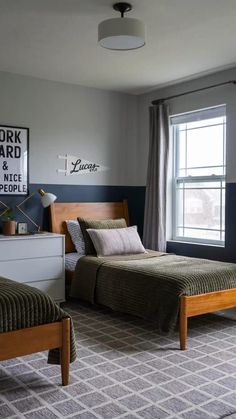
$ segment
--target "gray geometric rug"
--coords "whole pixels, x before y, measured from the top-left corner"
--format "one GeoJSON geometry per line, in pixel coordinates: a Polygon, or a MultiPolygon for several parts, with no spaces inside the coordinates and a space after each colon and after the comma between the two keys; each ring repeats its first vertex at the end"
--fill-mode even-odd
{"type": "Polygon", "coordinates": [[[136,418],[157,419],[174,418],[181,419],[236,418],[236,332],[235,321],[215,315],[203,316],[191,320],[189,330],[187,344],[188,350],[184,352],[179,350],[178,333],[165,337],[158,335],[151,323],[129,316],[116,313],[109,310],[76,303],[71,303],[64,308],[72,315],[78,341],[79,358],[71,366],[70,385],[66,387],[60,386],[60,367],[47,365],[45,352],[3,362],[0,366],[0,418],[55,419],[53,418],[102,419],[123,418],[132,419],[136,418]]]}

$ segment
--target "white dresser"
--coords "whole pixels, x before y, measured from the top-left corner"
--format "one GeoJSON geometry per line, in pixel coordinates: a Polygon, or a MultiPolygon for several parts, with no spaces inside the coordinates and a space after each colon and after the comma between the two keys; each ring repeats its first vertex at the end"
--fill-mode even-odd
{"type": "Polygon", "coordinates": [[[58,303],[65,301],[65,287],[64,264],[64,235],[49,233],[38,234],[23,236],[6,236],[0,235],[0,276],[6,277],[15,281],[27,284],[37,288],[47,293],[58,303]]]}

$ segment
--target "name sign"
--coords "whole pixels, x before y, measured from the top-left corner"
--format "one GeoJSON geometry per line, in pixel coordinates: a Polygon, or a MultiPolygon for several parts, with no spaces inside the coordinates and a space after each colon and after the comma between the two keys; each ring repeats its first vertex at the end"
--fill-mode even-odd
{"type": "Polygon", "coordinates": [[[29,130],[28,128],[5,126],[0,126],[0,195],[28,195],[28,152],[29,130]]]}
{"type": "Polygon", "coordinates": [[[67,155],[66,158],[66,176],[93,173],[109,170],[108,169],[108,167],[100,165],[100,164],[90,161],[86,160],[83,158],[77,156],[67,155]]]}

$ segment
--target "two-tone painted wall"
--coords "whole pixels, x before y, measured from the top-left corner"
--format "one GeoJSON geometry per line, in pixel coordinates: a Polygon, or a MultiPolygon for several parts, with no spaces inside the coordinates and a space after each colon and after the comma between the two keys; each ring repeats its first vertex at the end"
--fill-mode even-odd
{"type": "MultiPolygon", "coordinates": [[[[49,81],[5,73],[0,73],[0,124],[28,127],[30,131],[29,152],[29,179],[31,192],[40,187],[57,195],[59,201],[67,202],[80,201],[117,201],[127,198],[129,202],[131,222],[142,226],[143,216],[144,188],[140,188],[137,177],[138,170],[138,140],[137,97],[130,95],[105,91],[68,84],[49,81]],[[85,159],[109,167],[107,171],[71,176],[66,176],[62,173],[58,173],[57,169],[62,169],[66,166],[63,160],[58,159],[58,155],[68,154],[81,157],[85,159]]],[[[35,196],[25,207],[30,216],[42,225],[42,211],[39,201],[39,196],[35,196]]],[[[0,196],[0,200],[12,206],[22,201],[24,197],[0,196]]],[[[17,210],[15,214],[18,221],[27,221],[17,210]]],[[[47,212],[44,212],[44,224],[48,223],[47,212]]],[[[29,228],[33,227],[28,222],[29,228]]]]}
{"type": "MultiPolygon", "coordinates": [[[[136,96],[106,91],[5,73],[0,73],[0,124],[24,126],[30,128],[29,178],[31,192],[40,187],[57,195],[59,201],[67,202],[80,201],[117,201],[127,198],[129,202],[131,223],[138,224],[140,233],[142,234],[149,138],[148,109],[152,100],[236,78],[236,68],[157,90],[144,95],[136,96]],[[66,176],[56,171],[65,165],[57,156],[66,154],[77,155],[109,167],[109,171],[73,176],[66,176]]],[[[226,199],[226,248],[168,241],[168,250],[181,254],[225,260],[236,261],[236,110],[236,86],[227,86],[186,96],[170,101],[170,114],[176,114],[225,103],[227,107],[227,176],[226,199]]],[[[39,202],[39,196],[34,196],[26,208],[30,215],[40,224],[48,225],[47,211],[42,211],[39,202]]],[[[13,206],[23,198],[0,196],[1,200],[13,206]]],[[[17,211],[16,216],[18,221],[26,221],[17,211]]],[[[171,197],[168,195],[168,206],[171,207],[171,197]]],[[[171,239],[171,225],[167,239],[171,239]]]]}
{"type": "MultiPolygon", "coordinates": [[[[169,101],[170,110],[170,114],[173,115],[222,104],[226,104],[227,114],[227,148],[226,157],[227,173],[226,196],[226,239],[225,248],[214,246],[175,242],[171,241],[171,218],[170,214],[171,202],[171,194],[168,194],[169,219],[168,220],[168,251],[189,256],[217,259],[236,262],[236,86],[230,85],[217,88],[180,97],[169,101]]],[[[178,94],[187,91],[230,80],[236,80],[236,68],[229,70],[220,72],[183,83],[178,84],[154,91],[139,97],[138,110],[139,132],[139,145],[138,154],[139,158],[138,165],[140,169],[138,181],[139,185],[145,185],[147,165],[149,128],[148,115],[148,109],[152,100],[178,94]]]]}

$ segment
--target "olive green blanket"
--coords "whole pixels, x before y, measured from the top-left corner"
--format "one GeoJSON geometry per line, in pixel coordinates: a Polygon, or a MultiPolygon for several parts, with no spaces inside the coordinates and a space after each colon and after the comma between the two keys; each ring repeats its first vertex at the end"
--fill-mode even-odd
{"type": "MultiPolygon", "coordinates": [[[[24,328],[32,327],[54,322],[59,321],[63,318],[70,316],[57,305],[53,301],[48,295],[37,289],[2,277],[0,277],[0,333],[15,331],[24,328]]],[[[54,349],[49,351],[48,362],[54,364],[60,364],[60,356],[59,349],[54,349]]],[[[71,348],[70,361],[73,362],[76,357],[76,350],[73,325],[71,320],[71,348]]]]}
{"type": "Polygon", "coordinates": [[[155,321],[158,329],[163,332],[170,332],[176,325],[179,309],[179,297],[183,295],[193,295],[232,288],[236,288],[236,264],[226,263],[153,252],[147,254],[115,257],[98,258],[91,256],[82,257],[77,263],[74,280],[73,279],[70,295],[94,303],[105,305],[114,310],[139,316],[146,319],[150,319],[155,321]]]}

